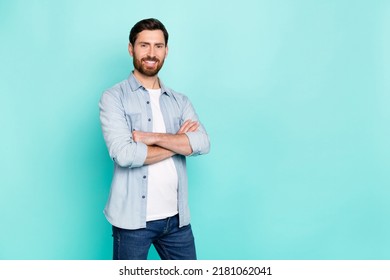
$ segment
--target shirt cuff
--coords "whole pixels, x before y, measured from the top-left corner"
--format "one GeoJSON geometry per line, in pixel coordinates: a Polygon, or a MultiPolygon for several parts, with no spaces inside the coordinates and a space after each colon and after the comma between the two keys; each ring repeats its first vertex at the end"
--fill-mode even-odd
{"type": "Polygon", "coordinates": [[[140,167],[143,166],[147,156],[147,145],[141,142],[137,142],[136,145],[135,153],[133,162],[131,166],[132,168],[136,167],[140,167]]]}
{"type": "Polygon", "coordinates": [[[198,131],[194,131],[196,132],[187,132],[185,133],[187,136],[189,140],[190,145],[192,149],[192,153],[188,156],[194,156],[208,153],[209,149],[209,145],[208,136],[198,131]]]}

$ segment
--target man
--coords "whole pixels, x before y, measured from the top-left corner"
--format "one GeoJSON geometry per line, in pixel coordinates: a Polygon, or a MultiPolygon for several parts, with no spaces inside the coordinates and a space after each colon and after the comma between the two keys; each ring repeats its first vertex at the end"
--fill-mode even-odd
{"type": "Polygon", "coordinates": [[[133,59],[134,70],[128,79],[105,91],[99,103],[102,130],[110,155],[114,162],[114,171],[109,198],[104,211],[107,220],[112,224],[114,243],[114,259],[147,259],[149,248],[153,243],[161,259],[196,259],[195,245],[190,222],[186,167],[186,157],[209,153],[209,138],[194,109],[187,97],[166,87],[157,76],[168,53],[168,33],[163,24],[155,19],[145,19],[135,24],[130,32],[128,50],[133,59]]]}

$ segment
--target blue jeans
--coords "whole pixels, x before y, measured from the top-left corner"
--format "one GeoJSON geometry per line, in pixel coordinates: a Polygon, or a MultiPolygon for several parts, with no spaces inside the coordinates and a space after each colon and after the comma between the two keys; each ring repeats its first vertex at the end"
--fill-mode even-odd
{"type": "Polygon", "coordinates": [[[191,227],[191,225],[189,225],[179,228],[179,219],[177,214],[175,216],[160,220],[152,221],[146,223],[146,228],[134,230],[130,230],[119,228],[112,226],[114,243],[113,254],[113,260],[146,260],[151,244],[153,244],[161,259],[164,260],[196,260],[196,253],[194,239],[191,227]]]}

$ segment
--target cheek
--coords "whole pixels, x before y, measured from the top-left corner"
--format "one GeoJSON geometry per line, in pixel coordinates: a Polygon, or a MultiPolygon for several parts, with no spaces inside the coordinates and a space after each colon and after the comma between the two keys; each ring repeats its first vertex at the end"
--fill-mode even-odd
{"type": "Polygon", "coordinates": [[[138,50],[134,52],[133,50],[133,58],[138,59],[138,60],[143,58],[145,55],[145,51],[140,50],[136,49],[138,50]]]}
{"type": "Polygon", "coordinates": [[[162,53],[161,51],[158,55],[158,57],[162,60],[164,60],[166,58],[167,54],[164,50],[162,53]]]}

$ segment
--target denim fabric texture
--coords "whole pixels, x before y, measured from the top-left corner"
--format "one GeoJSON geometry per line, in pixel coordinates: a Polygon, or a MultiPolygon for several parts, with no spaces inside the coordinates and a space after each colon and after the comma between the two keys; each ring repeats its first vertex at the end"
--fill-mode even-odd
{"type": "Polygon", "coordinates": [[[113,260],[146,260],[151,246],[153,244],[161,259],[164,260],[196,260],[196,254],[194,238],[190,224],[183,227],[179,227],[179,219],[177,214],[175,216],[160,220],[152,221],[146,223],[146,228],[133,230],[122,229],[114,226],[112,227],[113,233],[113,240],[114,244],[113,249],[113,260]]]}

